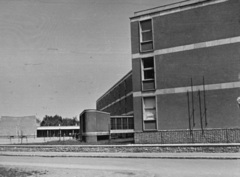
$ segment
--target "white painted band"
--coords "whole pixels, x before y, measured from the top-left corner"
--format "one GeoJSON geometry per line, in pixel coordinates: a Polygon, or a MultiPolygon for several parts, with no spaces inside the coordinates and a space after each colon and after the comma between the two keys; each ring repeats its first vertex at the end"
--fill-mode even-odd
{"type": "Polygon", "coordinates": [[[238,43],[240,42],[240,36],[236,36],[238,37],[226,38],[227,39],[222,39],[211,41],[204,42],[192,44],[181,46],[169,48],[157,50],[153,51],[155,52],[144,54],[146,53],[142,53],[132,54],[132,59],[142,58],[151,57],[157,55],[159,55],[173,53],[185,51],[197,49],[211,47],[223,45],[227,44],[238,43]]]}
{"type": "Polygon", "coordinates": [[[81,134],[84,136],[93,136],[104,135],[108,135],[112,133],[134,133],[134,130],[132,129],[120,129],[118,130],[110,130],[110,132],[86,132],[81,134]]]}
{"type": "Polygon", "coordinates": [[[110,134],[115,133],[134,133],[134,130],[132,129],[123,129],[121,130],[113,130],[109,131],[112,133],[110,134]]]}
{"type": "MultiPolygon", "coordinates": [[[[192,89],[189,85],[188,87],[168,88],[170,89],[159,89],[154,92],[135,92],[133,93],[133,97],[137,97],[152,96],[167,94],[185,93],[188,91],[191,92],[192,90],[192,89]]],[[[205,89],[206,91],[213,90],[229,89],[234,88],[240,88],[240,82],[232,82],[230,83],[223,83],[215,84],[205,85],[205,89]]],[[[193,90],[195,92],[199,90],[201,91],[203,90],[203,86],[201,85],[197,86],[193,86],[193,90]]]]}
{"type": "Polygon", "coordinates": [[[91,136],[104,135],[109,135],[109,132],[86,132],[81,134],[84,136],[91,136]]]}
{"type": "Polygon", "coordinates": [[[116,100],[116,101],[113,102],[101,109],[99,110],[101,111],[107,108],[108,107],[109,107],[118,102],[133,94],[133,92],[128,93],[126,96],[121,97],[121,98],[116,100]]]}
{"type": "Polygon", "coordinates": [[[78,130],[81,128],[78,126],[41,126],[36,128],[38,129],[36,130],[78,130]]]}
{"type": "Polygon", "coordinates": [[[127,115],[125,116],[129,115],[133,115],[133,111],[131,111],[122,115],[127,115]]]}

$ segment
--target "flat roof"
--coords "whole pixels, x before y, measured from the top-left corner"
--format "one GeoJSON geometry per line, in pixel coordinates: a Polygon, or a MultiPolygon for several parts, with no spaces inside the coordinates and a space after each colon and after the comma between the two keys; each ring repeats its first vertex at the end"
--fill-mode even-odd
{"type": "MultiPolygon", "coordinates": [[[[179,9],[177,8],[193,6],[200,4],[206,4],[217,1],[223,1],[221,0],[185,0],[181,1],[164,5],[152,8],[135,12],[134,11],[134,16],[129,19],[132,19],[149,14],[152,14],[161,12],[170,11],[174,9],[179,9]]],[[[227,0],[222,0],[225,1],[227,0]]]]}
{"type": "Polygon", "coordinates": [[[100,113],[109,114],[110,116],[110,113],[101,111],[94,109],[87,109],[83,110],[80,114],[80,116],[85,113],[88,112],[95,112],[100,113]]]}
{"type": "Polygon", "coordinates": [[[41,126],[36,128],[38,129],[36,130],[76,130],[80,129],[80,126],[41,126]]]}

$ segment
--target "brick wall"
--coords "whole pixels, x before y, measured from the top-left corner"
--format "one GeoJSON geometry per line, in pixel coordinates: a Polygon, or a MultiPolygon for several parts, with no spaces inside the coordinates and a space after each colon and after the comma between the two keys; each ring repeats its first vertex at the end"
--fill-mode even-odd
{"type": "MultiPolygon", "coordinates": [[[[154,41],[155,50],[160,49],[184,45],[201,42],[209,41],[219,39],[227,38],[240,35],[240,31],[239,18],[240,14],[239,7],[239,0],[231,0],[225,2],[198,8],[194,8],[188,10],[161,16],[153,17],[153,21],[154,41]]],[[[132,32],[131,34],[133,35],[132,39],[134,39],[132,42],[133,49],[133,53],[138,50],[135,46],[137,43],[137,38],[136,34],[132,32]]],[[[132,24],[132,30],[138,30],[135,24],[132,24]]]]}
{"type": "Polygon", "coordinates": [[[133,111],[133,107],[132,94],[131,95],[132,89],[132,73],[130,72],[126,75],[111,88],[101,97],[98,100],[96,104],[97,111],[98,110],[99,110],[110,113],[112,115],[120,115],[128,113],[132,111],[133,111]]]}
{"type": "Polygon", "coordinates": [[[240,143],[240,128],[235,128],[237,129],[208,129],[203,132],[200,130],[193,130],[191,135],[189,130],[175,130],[167,131],[147,132],[143,132],[135,133],[135,135],[134,139],[136,144],[171,144],[192,143],[240,143]]]}
{"type": "MultiPolygon", "coordinates": [[[[203,75],[205,78],[205,84],[211,84],[222,83],[235,82],[239,81],[238,77],[240,64],[239,58],[240,54],[239,48],[240,48],[240,43],[221,45],[218,46],[198,49],[167,54],[163,55],[155,55],[156,69],[156,73],[157,89],[161,89],[181,87],[191,86],[191,77],[193,80],[193,85],[202,85],[203,81],[202,80],[203,75]]],[[[141,68],[133,67],[133,73],[141,73],[141,68]]],[[[137,75],[132,76],[135,78],[137,75]]]]}

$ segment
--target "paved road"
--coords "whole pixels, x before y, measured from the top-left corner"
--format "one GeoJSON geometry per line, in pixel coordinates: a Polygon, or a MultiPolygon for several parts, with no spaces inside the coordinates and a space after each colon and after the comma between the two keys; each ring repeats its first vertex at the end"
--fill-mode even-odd
{"type": "Polygon", "coordinates": [[[240,173],[240,160],[218,160],[182,159],[148,159],[106,158],[88,158],[80,157],[82,158],[70,157],[56,157],[52,158],[48,157],[24,157],[4,156],[0,156],[0,165],[7,166],[15,166],[28,169],[35,170],[47,170],[49,173],[43,176],[52,176],[50,177],[59,176],[57,177],[66,176],[70,177],[75,176],[108,176],[121,177],[132,176],[163,177],[182,177],[180,176],[188,177],[197,176],[201,177],[206,176],[217,177],[215,176],[230,177],[239,177],[240,173]]]}

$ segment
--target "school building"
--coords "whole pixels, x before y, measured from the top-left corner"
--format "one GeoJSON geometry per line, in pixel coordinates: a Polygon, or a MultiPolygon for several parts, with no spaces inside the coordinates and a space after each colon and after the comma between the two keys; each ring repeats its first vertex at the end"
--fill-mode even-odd
{"type": "Polygon", "coordinates": [[[240,142],[240,109],[237,100],[240,95],[240,0],[187,0],[137,12],[130,18],[131,34],[132,62],[132,70],[118,82],[101,97],[97,101],[96,106],[98,111],[110,112],[110,116],[123,116],[130,115],[134,117],[134,143],[231,143],[240,142]]]}

